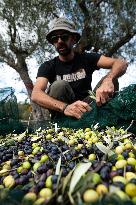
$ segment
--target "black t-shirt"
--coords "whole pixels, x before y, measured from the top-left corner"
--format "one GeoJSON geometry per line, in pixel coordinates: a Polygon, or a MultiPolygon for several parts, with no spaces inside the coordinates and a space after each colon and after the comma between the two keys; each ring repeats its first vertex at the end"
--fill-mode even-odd
{"type": "Polygon", "coordinates": [[[100,58],[101,55],[96,53],[82,53],[84,54],[75,53],[75,57],[71,61],[67,62],[60,61],[59,57],[58,56],[51,60],[44,62],[39,68],[38,72],[37,77],[44,77],[48,79],[51,84],[55,81],[58,80],[63,80],[68,81],[72,88],[75,94],[77,100],[81,100],[88,96],[88,90],[91,90],[92,73],[96,70],[98,70],[97,63],[100,58]]]}

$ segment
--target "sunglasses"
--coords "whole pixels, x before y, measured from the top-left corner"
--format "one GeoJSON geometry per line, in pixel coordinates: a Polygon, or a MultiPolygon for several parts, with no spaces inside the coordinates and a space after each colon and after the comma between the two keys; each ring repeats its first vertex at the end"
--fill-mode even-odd
{"type": "Polygon", "coordinates": [[[69,39],[70,35],[71,34],[65,33],[63,34],[50,36],[52,37],[50,39],[51,43],[57,43],[59,39],[59,38],[63,41],[65,42],[69,39]]]}

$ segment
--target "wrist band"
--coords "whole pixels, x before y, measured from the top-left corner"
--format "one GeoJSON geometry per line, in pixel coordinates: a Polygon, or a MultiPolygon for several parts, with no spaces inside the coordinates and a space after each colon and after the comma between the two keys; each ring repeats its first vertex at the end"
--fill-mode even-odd
{"type": "Polygon", "coordinates": [[[65,110],[68,105],[66,102],[63,108],[62,112],[63,114],[65,110]]]}

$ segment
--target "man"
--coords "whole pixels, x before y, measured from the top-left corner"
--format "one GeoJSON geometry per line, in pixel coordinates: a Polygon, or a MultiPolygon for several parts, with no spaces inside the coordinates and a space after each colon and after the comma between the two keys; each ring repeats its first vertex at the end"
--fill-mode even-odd
{"type": "Polygon", "coordinates": [[[103,79],[100,86],[96,91],[96,102],[97,106],[100,106],[108,101],[115,91],[114,83],[117,79],[119,77],[124,74],[127,68],[127,62],[123,60],[106,57],[102,55],[94,53],[84,53],[80,54],[74,52],[73,46],[78,42],[80,38],[80,34],[76,31],[75,26],[72,22],[65,18],[61,17],[54,20],[50,26],[50,29],[46,37],[46,38],[56,49],[59,55],[53,59],[42,64],[39,69],[37,76],[37,80],[33,89],[32,96],[32,101],[51,111],[53,117],[58,117],[63,115],[70,116],[80,119],[85,112],[90,111],[90,108],[88,100],[86,100],[88,95],[88,91],[91,90],[92,73],[96,70],[100,68],[107,68],[111,70],[103,79]],[[44,92],[46,91],[48,82],[51,84],[48,93],[44,92]]]}

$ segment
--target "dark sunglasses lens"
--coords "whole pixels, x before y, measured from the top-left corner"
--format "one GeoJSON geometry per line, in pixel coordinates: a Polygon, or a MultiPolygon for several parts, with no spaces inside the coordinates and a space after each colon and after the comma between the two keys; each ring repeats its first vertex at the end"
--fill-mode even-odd
{"type": "Polygon", "coordinates": [[[51,38],[51,42],[53,43],[57,43],[59,39],[60,38],[63,42],[64,40],[64,42],[68,40],[69,36],[69,34],[61,34],[63,35],[59,35],[53,36],[51,38]]]}
{"type": "Polygon", "coordinates": [[[64,34],[60,36],[61,40],[65,42],[66,41],[69,39],[69,34],[64,34]]]}
{"type": "Polygon", "coordinates": [[[58,40],[58,36],[52,36],[51,38],[51,42],[54,43],[56,43],[58,40]]]}

